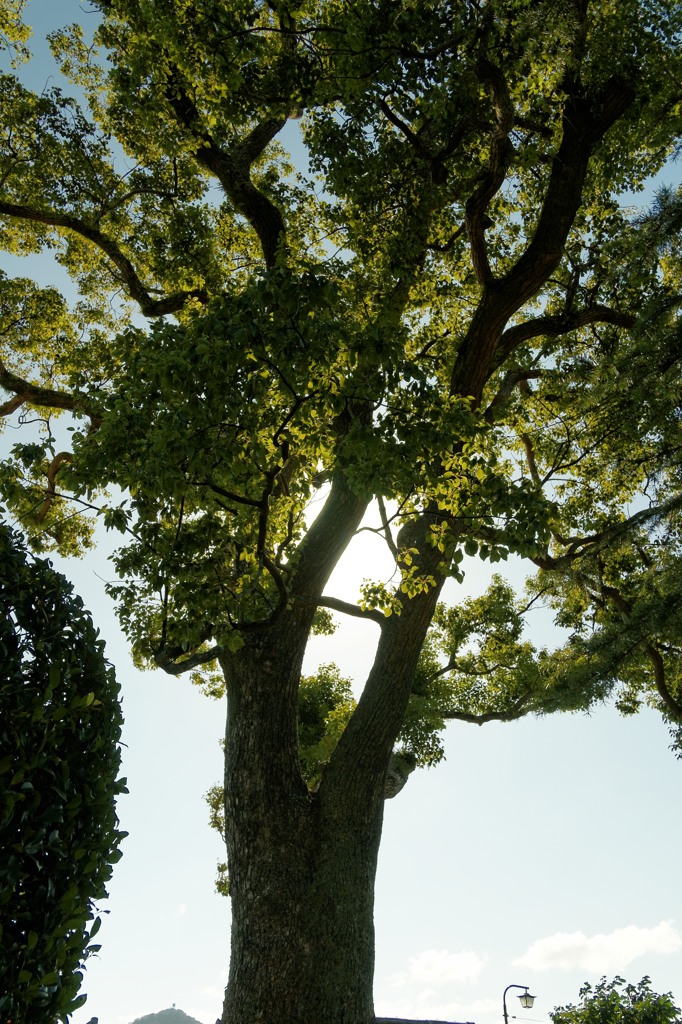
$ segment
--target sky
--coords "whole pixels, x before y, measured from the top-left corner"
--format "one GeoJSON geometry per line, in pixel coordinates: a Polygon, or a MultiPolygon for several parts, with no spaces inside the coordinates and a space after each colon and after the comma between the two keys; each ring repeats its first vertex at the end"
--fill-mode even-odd
{"type": "MultiPolygon", "coordinates": [[[[477,726],[452,722],[445,735],[446,760],[434,769],[415,772],[398,798],[387,802],[376,889],[376,1012],[380,1015],[500,1024],[503,990],[510,984],[527,985],[538,1000],[525,1012],[509,992],[509,1012],[520,1021],[544,1023],[553,1007],[577,1001],[580,985],[618,974],[633,982],[648,974],[656,991],[671,992],[682,1002],[682,896],[680,882],[682,764],[670,753],[667,729],[653,711],[625,720],[607,705],[588,715],[567,715],[477,726]]],[[[131,793],[119,801],[120,826],[130,833],[101,909],[107,911],[100,934],[101,955],[89,962],[83,987],[88,1002],[72,1019],[80,1024],[97,1015],[101,1024],[123,1024],[174,1004],[204,1024],[213,1024],[220,1015],[229,962],[230,901],[214,892],[215,864],[224,855],[218,835],[210,829],[203,795],[222,775],[220,740],[224,730],[225,702],[207,699],[184,678],[174,679],[159,671],[140,673],[133,667],[103,582],[115,576],[107,558],[121,537],[105,533],[85,560],[53,560],[80,593],[102,633],[122,687],[124,717],[123,769],[131,793]]],[[[359,687],[370,668],[378,631],[374,624],[345,619],[334,637],[312,639],[303,670],[333,660],[359,687]]],[[[42,39],[47,30],[78,20],[88,27],[95,19],[78,0],[31,0],[26,21],[34,27],[34,61],[22,73],[26,83],[37,89],[58,81],[42,39]]],[[[366,532],[356,537],[327,591],[355,603],[362,578],[387,579],[391,562],[377,537],[366,532]]],[[[48,256],[20,260],[0,255],[0,268],[68,290],[63,271],[48,256]]],[[[443,598],[450,602],[484,592],[492,571],[488,564],[467,560],[464,585],[449,581],[443,598]]],[[[539,646],[562,639],[547,610],[532,614],[529,637],[539,646]]],[[[502,570],[521,587],[526,570],[512,558],[502,570]]],[[[11,423],[2,440],[4,451],[17,438],[11,423]]],[[[680,168],[672,166],[661,179],[674,184],[680,168]]],[[[295,147],[295,124],[287,127],[295,147]]]]}

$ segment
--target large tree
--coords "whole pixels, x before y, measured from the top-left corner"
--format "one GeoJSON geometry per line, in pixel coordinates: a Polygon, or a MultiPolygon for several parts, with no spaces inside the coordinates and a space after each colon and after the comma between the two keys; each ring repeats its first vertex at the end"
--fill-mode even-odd
{"type": "Polygon", "coordinates": [[[77,306],[27,280],[2,280],[3,414],[44,419],[43,439],[16,445],[2,469],[2,493],[38,549],[82,550],[91,540],[90,509],[126,536],[114,560],[122,583],[111,588],[138,662],[193,676],[214,693],[227,690],[224,809],[232,916],[232,949],[224,1024],[372,1022],[373,890],[385,795],[396,793],[414,766],[439,760],[439,731],[448,718],[478,723],[589,706],[613,693],[625,713],[649,700],[677,730],[682,720],[680,575],[679,201],[671,192],[647,220],[632,222],[619,200],[663,166],[680,133],[682,8],[671,0],[424,0],[263,2],[259,0],[92,0],[102,15],[94,49],[75,25],[51,38],[64,74],[89,97],[89,115],[56,89],[33,95],[11,74],[1,78],[0,214],[3,245],[20,254],[50,248],[81,289],[77,306]],[[331,629],[330,610],[375,621],[379,643],[356,707],[332,668],[300,683],[310,633],[331,629]],[[327,582],[357,530],[370,526],[396,562],[394,586],[368,581],[356,605],[327,594],[327,582]],[[446,579],[460,580],[464,555],[503,561],[511,551],[537,571],[522,601],[499,576],[483,598],[447,608],[438,601],[446,579]],[[536,650],[523,636],[523,607],[536,599],[553,603],[572,636],[559,651],[536,650]],[[310,176],[297,176],[277,138],[299,120],[310,176]],[[71,448],[60,451],[51,424],[64,411],[74,416],[71,448]],[[309,511],[315,491],[325,496],[320,512],[309,511]]]}

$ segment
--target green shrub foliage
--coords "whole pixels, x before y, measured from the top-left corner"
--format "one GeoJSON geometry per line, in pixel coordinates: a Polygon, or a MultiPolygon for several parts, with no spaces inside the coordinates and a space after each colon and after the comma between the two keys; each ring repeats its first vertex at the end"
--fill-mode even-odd
{"type": "Polygon", "coordinates": [[[554,1024],[679,1024],[682,1019],[679,1008],[675,1005],[671,994],[657,994],[651,990],[650,979],[646,976],[637,984],[627,984],[623,978],[617,976],[609,983],[604,976],[594,988],[587,982],[580,990],[580,1004],[554,1008],[554,1012],[549,1014],[554,1024]]]}
{"type": "Polygon", "coordinates": [[[0,524],[0,760],[0,1000],[3,1022],[41,1024],[65,1018],[87,1000],[80,992],[83,963],[101,947],[92,942],[100,926],[95,902],[107,896],[105,886],[120,855],[119,846],[126,833],[119,831],[115,797],[126,792],[124,779],[119,779],[122,714],[115,673],[104,657],[104,644],[71,584],[45,560],[29,558],[17,534],[0,524]]]}

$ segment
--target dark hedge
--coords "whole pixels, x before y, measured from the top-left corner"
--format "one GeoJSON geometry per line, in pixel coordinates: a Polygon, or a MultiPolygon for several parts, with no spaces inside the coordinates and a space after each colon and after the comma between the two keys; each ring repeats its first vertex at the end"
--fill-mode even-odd
{"type": "Polygon", "coordinates": [[[116,796],[126,792],[124,779],[118,779],[122,717],[118,685],[93,622],[68,581],[45,560],[29,557],[18,535],[0,523],[0,979],[0,1021],[15,1024],[47,1024],[66,1017],[85,1002],[87,996],[79,994],[83,963],[101,947],[91,942],[99,927],[95,901],[104,899],[113,864],[121,857],[118,846],[127,833],[117,831],[116,796]]]}

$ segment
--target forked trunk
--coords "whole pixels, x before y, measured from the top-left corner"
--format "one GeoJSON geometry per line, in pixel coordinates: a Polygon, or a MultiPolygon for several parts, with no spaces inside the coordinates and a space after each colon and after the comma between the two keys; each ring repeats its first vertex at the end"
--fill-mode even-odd
{"type": "MultiPolygon", "coordinates": [[[[225,751],[225,818],[232,913],[231,963],[222,1024],[374,1024],[373,998],[374,944],[373,906],[376,869],[382,825],[386,772],[410,695],[416,664],[444,581],[438,570],[441,554],[430,544],[419,557],[421,569],[435,582],[410,599],[400,595],[402,612],[383,621],[376,656],[360,700],[325,769],[318,792],[311,794],[302,778],[298,751],[298,693],[302,663],[314,614],[314,605],[296,599],[273,628],[247,635],[242,650],[222,660],[228,699],[225,751]]],[[[320,593],[343,545],[347,543],[362,518],[365,506],[337,480],[320,516],[308,533],[293,586],[295,594],[320,593]],[[337,518],[345,521],[341,541],[327,526],[337,518]]],[[[431,520],[425,518],[403,534],[407,547],[423,542],[431,520]]]]}

